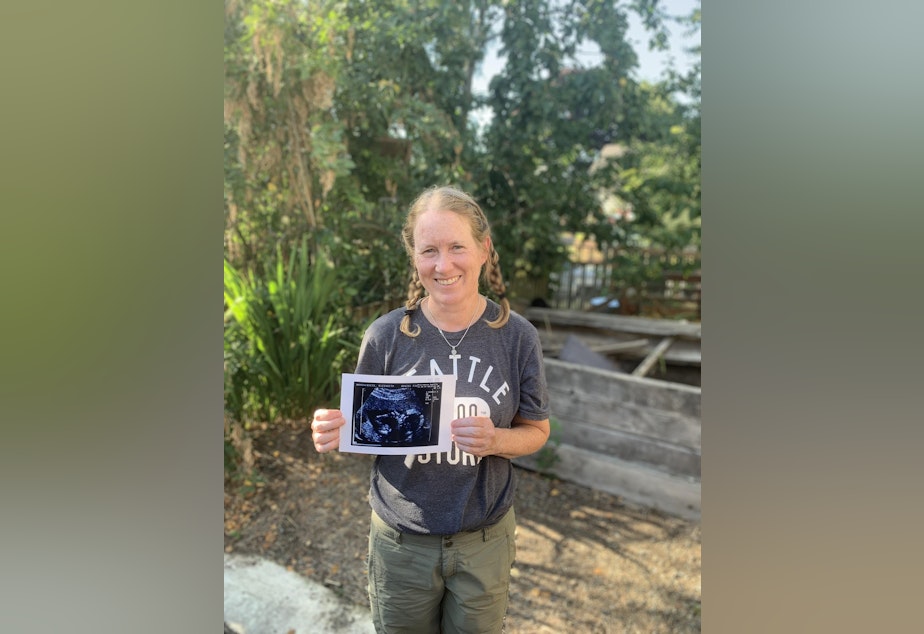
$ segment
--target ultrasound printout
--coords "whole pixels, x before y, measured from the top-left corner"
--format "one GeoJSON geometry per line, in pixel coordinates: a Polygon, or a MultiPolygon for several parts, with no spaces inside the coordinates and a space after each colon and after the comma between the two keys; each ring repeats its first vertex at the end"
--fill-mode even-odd
{"type": "Polygon", "coordinates": [[[387,455],[402,455],[449,451],[451,447],[449,423],[452,419],[455,390],[455,377],[451,375],[413,376],[391,376],[343,374],[341,398],[341,409],[347,422],[341,430],[339,451],[387,455]]]}

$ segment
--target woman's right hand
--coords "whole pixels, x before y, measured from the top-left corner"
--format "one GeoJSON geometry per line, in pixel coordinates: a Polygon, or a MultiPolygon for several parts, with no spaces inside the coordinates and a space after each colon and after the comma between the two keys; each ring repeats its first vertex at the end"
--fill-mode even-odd
{"type": "Polygon", "coordinates": [[[320,453],[328,452],[339,448],[340,436],[340,429],[346,422],[340,409],[319,409],[314,412],[311,425],[312,431],[312,437],[316,450],[320,453]]]}

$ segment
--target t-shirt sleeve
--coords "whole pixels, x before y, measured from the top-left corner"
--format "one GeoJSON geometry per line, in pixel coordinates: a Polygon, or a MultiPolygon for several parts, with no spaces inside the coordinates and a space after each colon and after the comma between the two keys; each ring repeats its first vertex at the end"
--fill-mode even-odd
{"type": "Polygon", "coordinates": [[[373,323],[365,332],[361,341],[355,373],[359,374],[384,375],[384,355],[380,349],[381,341],[376,335],[376,323],[373,323]]]}
{"type": "Polygon", "coordinates": [[[538,335],[533,331],[525,338],[529,343],[528,351],[521,366],[520,375],[520,400],[518,411],[520,416],[529,420],[544,420],[550,417],[550,408],[548,392],[544,369],[544,364],[538,335]]]}

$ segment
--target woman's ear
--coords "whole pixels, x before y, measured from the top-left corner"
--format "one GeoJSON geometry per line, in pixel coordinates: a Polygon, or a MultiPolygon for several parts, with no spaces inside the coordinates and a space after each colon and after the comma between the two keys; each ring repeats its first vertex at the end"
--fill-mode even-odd
{"type": "Polygon", "coordinates": [[[486,264],[492,251],[493,247],[492,242],[490,237],[486,237],[483,242],[484,252],[484,259],[482,264],[486,264]]]}

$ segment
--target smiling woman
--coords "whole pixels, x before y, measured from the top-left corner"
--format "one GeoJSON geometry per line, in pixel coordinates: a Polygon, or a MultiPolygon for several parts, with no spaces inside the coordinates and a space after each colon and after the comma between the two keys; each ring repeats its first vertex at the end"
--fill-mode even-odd
{"type": "MultiPolygon", "coordinates": [[[[486,216],[475,200],[459,189],[438,186],[424,191],[411,205],[401,233],[412,268],[406,305],[377,319],[364,333],[356,373],[379,376],[454,375],[455,381],[454,419],[450,423],[452,447],[449,451],[405,455],[378,455],[373,464],[369,499],[372,507],[368,577],[369,595],[376,631],[501,633],[507,612],[508,590],[516,550],[514,500],[516,481],[511,459],[539,451],[549,436],[549,403],[539,336],[533,324],[511,311],[486,216]],[[497,303],[480,294],[480,279],[497,295],[497,303]]],[[[371,437],[402,438],[414,419],[408,406],[376,403],[375,418],[360,428],[371,437]]],[[[323,453],[339,448],[340,430],[346,422],[342,410],[324,409],[315,411],[312,426],[315,448],[323,453]]]]}

